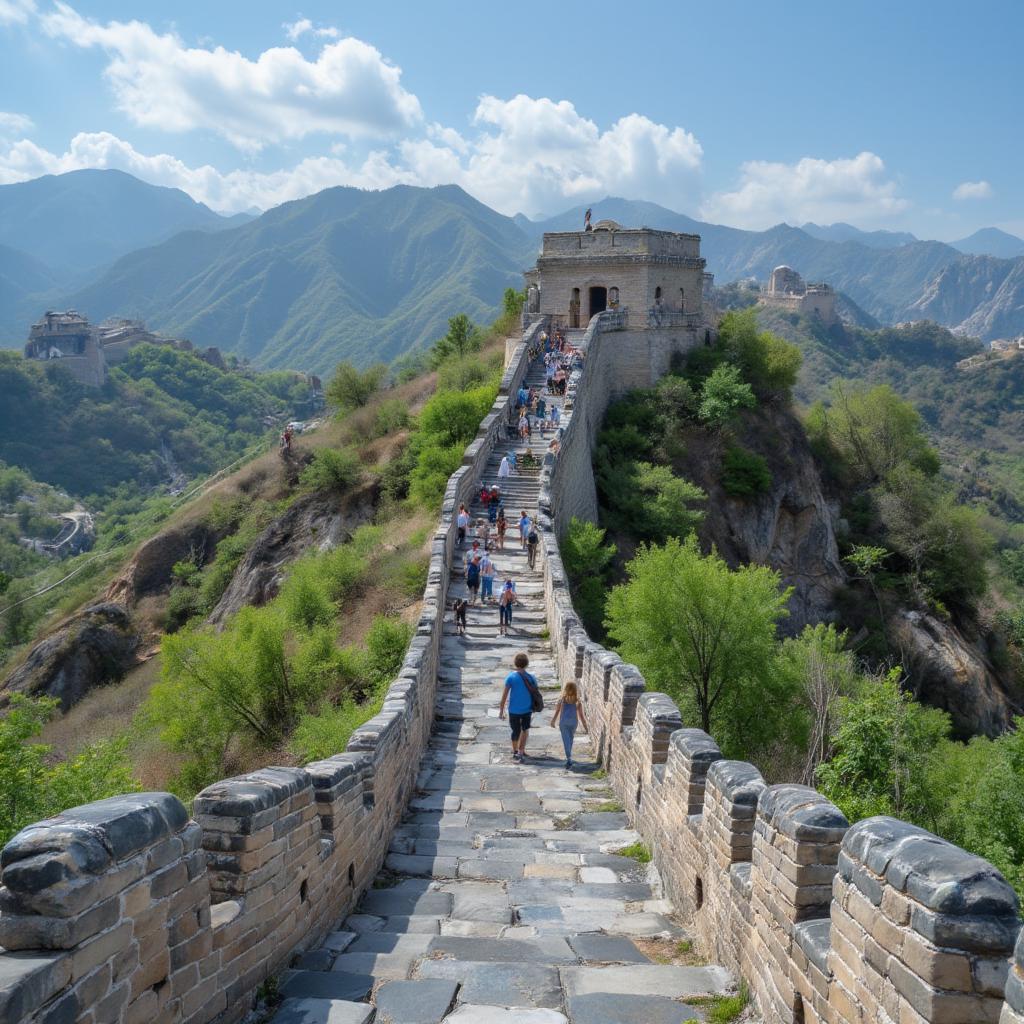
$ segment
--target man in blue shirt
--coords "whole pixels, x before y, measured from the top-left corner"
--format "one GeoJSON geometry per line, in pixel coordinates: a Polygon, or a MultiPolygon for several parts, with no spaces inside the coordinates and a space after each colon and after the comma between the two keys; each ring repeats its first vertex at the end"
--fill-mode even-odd
{"type": "Polygon", "coordinates": [[[533,704],[531,688],[536,689],[537,685],[535,678],[525,670],[530,662],[526,653],[518,653],[514,659],[515,671],[509,674],[505,681],[499,709],[499,717],[504,720],[507,703],[510,723],[513,760],[518,763],[525,762],[525,748],[530,727],[533,704]]]}

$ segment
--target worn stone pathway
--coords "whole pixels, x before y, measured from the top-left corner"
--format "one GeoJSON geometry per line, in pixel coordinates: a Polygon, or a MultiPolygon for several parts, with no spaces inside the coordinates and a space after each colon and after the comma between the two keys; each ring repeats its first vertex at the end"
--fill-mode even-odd
{"type": "MultiPolygon", "coordinates": [[[[733,981],[722,967],[655,963],[632,940],[655,938],[671,954],[686,935],[673,919],[653,868],[614,852],[638,841],[594,764],[588,737],[577,736],[576,767],[566,771],[559,732],[548,725],[559,688],[545,624],[541,567],[531,571],[512,528],[503,552],[497,552],[495,594],[506,577],[515,579],[519,598],[510,637],[499,637],[496,605],[470,607],[466,637],[458,637],[450,623],[443,641],[435,729],[420,767],[416,795],[394,835],[379,883],[321,947],[303,955],[281,979],[282,1003],[273,1024],[619,1024],[671,1024],[703,1017],[699,998],[729,992],[733,981]],[[503,683],[519,651],[525,651],[545,693],[546,711],[534,716],[525,765],[512,763],[508,725],[496,714],[503,683]]],[[[506,514],[512,527],[521,508],[536,513],[539,477],[525,474],[504,482],[506,514]]],[[[459,552],[448,598],[466,595],[459,552]]],[[[487,467],[486,483],[496,481],[501,448],[487,467]]],[[[533,366],[528,383],[543,387],[543,365],[533,366]]],[[[535,433],[531,448],[541,458],[549,442],[535,433]]]]}

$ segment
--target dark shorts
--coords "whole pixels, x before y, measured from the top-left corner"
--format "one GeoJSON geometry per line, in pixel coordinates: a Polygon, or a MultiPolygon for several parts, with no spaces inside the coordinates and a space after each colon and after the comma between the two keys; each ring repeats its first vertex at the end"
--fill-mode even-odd
{"type": "Polygon", "coordinates": [[[516,714],[509,713],[509,722],[511,730],[511,736],[514,743],[523,732],[530,731],[532,713],[516,714]]]}

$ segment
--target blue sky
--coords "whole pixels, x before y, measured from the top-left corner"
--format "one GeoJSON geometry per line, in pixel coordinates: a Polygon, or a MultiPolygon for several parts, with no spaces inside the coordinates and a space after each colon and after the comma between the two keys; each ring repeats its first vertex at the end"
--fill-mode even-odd
{"type": "Polygon", "coordinates": [[[847,220],[862,227],[912,230],[920,236],[954,239],[991,223],[1024,234],[1023,5],[1018,2],[803,3],[688,3],[523,2],[518,4],[404,3],[149,3],[0,0],[0,182],[88,166],[117,166],[157,183],[175,185],[222,211],[264,207],[335,184],[383,187],[402,181],[427,185],[454,181],[501,212],[542,216],[610,193],[651,200],[700,218],[758,229],[780,222],[847,220]]]}

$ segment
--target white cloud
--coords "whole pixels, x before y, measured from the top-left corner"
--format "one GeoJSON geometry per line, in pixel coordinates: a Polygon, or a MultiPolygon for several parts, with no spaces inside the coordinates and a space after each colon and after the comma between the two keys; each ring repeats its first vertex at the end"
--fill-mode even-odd
{"type": "Polygon", "coordinates": [[[36,9],[35,0],[0,0],[0,24],[25,24],[36,9]]]}
{"type": "Polygon", "coordinates": [[[313,30],[313,24],[311,20],[307,18],[301,18],[292,23],[284,23],[283,27],[289,39],[295,41],[302,35],[313,30]]]}
{"type": "Polygon", "coordinates": [[[352,37],[325,44],[316,60],[308,60],[294,47],[270,48],[253,60],[223,48],[189,48],[176,34],[160,34],[141,21],[100,23],[83,17],[67,4],[58,2],[53,10],[41,16],[42,27],[51,36],[84,48],[101,47],[110,57],[104,73],[112,87],[120,109],[137,124],[169,131],[210,130],[222,135],[241,148],[254,151],[269,143],[300,139],[316,131],[362,137],[387,137],[417,126],[423,118],[419,100],[401,86],[401,69],[388,62],[375,47],[352,37]]]}
{"type": "Polygon", "coordinates": [[[0,111],[0,136],[7,136],[28,131],[33,127],[33,122],[27,115],[11,112],[0,111]]]}
{"type": "Polygon", "coordinates": [[[630,114],[603,131],[591,120],[580,115],[571,102],[519,95],[507,100],[485,95],[480,99],[472,123],[479,131],[469,138],[434,125],[429,139],[403,143],[399,149],[409,171],[424,184],[458,183],[482,201],[504,213],[524,212],[531,215],[553,212],[568,201],[593,200],[611,192],[640,196],[672,206],[692,204],[703,152],[699,142],[683,128],[660,125],[639,114],[630,114]]]}
{"type": "Polygon", "coordinates": [[[809,220],[824,223],[852,220],[862,223],[882,222],[905,210],[910,204],[899,196],[897,182],[887,177],[883,159],[866,150],[853,158],[829,160],[806,157],[793,164],[752,160],[742,165],[740,182],[735,190],[713,194],[701,207],[703,216],[746,228],[762,229],[782,221],[799,224],[809,220]]]}
{"type": "Polygon", "coordinates": [[[952,197],[956,200],[970,200],[989,199],[994,195],[992,187],[988,181],[981,180],[974,182],[967,181],[960,184],[953,190],[952,197]]]}

